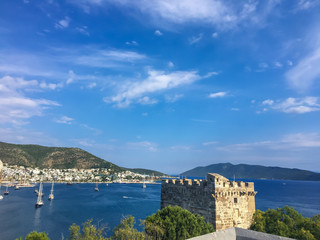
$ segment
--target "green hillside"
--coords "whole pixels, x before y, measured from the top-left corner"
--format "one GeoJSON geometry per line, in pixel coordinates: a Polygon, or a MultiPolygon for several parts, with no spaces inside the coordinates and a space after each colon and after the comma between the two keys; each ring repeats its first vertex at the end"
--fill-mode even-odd
{"type": "Polygon", "coordinates": [[[272,179],[295,180],[299,180],[320,181],[320,173],[313,172],[299,169],[293,169],[277,167],[269,167],[257,165],[252,165],[242,164],[234,165],[230,163],[220,163],[202,167],[197,167],[188,171],[182,173],[180,174],[184,176],[197,177],[205,177],[209,173],[217,173],[229,178],[233,179],[234,177],[238,178],[253,179],[272,179]]]}
{"type": "Polygon", "coordinates": [[[129,169],[121,167],[97,157],[84,150],[77,148],[53,147],[48,147],[37,145],[30,145],[12,144],[0,142],[0,159],[1,161],[10,165],[14,165],[28,167],[48,168],[63,169],[76,168],[80,169],[99,168],[106,168],[111,169],[116,172],[122,171],[129,170],[133,172],[145,174],[154,174],[155,176],[166,175],[156,171],[145,169],[129,169]]]}

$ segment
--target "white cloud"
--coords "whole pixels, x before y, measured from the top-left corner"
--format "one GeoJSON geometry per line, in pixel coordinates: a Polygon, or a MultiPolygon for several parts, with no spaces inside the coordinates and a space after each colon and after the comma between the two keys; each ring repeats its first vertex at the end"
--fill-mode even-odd
{"type": "Polygon", "coordinates": [[[309,9],[313,7],[316,7],[316,5],[319,5],[319,1],[315,0],[299,0],[296,7],[296,11],[300,11],[309,9]]]}
{"type": "Polygon", "coordinates": [[[146,105],[152,105],[157,103],[158,101],[156,99],[152,99],[147,96],[145,96],[143,97],[138,99],[137,101],[139,104],[146,105]]]}
{"type": "Polygon", "coordinates": [[[212,38],[217,38],[218,37],[218,33],[217,32],[213,32],[215,33],[212,33],[212,38]]]}
{"type": "Polygon", "coordinates": [[[38,81],[34,80],[28,81],[21,78],[17,78],[6,76],[0,79],[0,123],[6,123],[6,122],[18,124],[23,123],[22,120],[30,118],[34,116],[40,116],[43,114],[43,110],[51,106],[60,106],[57,102],[45,99],[40,99],[30,98],[24,95],[27,93],[25,92],[38,90],[40,87],[38,81]]]}
{"type": "Polygon", "coordinates": [[[138,42],[134,41],[128,41],[127,40],[126,45],[130,45],[137,46],[139,45],[138,42]]]}
{"type": "Polygon", "coordinates": [[[63,116],[59,119],[55,120],[55,122],[63,124],[69,124],[67,125],[73,124],[71,123],[75,120],[74,119],[66,116],[63,116]]]}
{"type": "Polygon", "coordinates": [[[209,94],[209,98],[214,98],[225,97],[227,94],[227,92],[216,92],[218,93],[213,93],[209,94]]]}
{"type": "MultiPolygon", "coordinates": [[[[286,113],[293,113],[302,114],[315,111],[320,111],[320,105],[319,98],[317,97],[313,97],[307,96],[309,97],[299,98],[293,98],[291,97],[284,100],[283,101],[279,100],[275,101],[268,99],[262,102],[262,105],[269,105],[271,109],[279,111],[286,113]]],[[[267,107],[264,111],[268,110],[267,107]]]]}
{"type": "Polygon", "coordinates": [[[178,145],[174,145],[176,146],[171,146],[170,149],[176,151],[188,151],[192,148],[190,146],[178,145]]]}
{"type": "Polygon", "coordinates": [[[84,35],[90,36],[90,33],[88,31],[88,27],[87,26],[83,26],[81,27],[77,27],[76,30],[80,33],[84,35]]]}
{"type": "Polygon", "coordinates": [[[173,68],[174,67],[174,63],[171,61],[168,62],[168,67],[173,68]]]}
{"type": "Polygon", "coordinates": [[[203,33],[201,33],[197,36],[194,36],[189,39],[189,42],[191,45],[196,43],[200,41],[203,37],[203,33]]]}
{"type": "Polygon", "coordinates": [[[165,98],[166,102],[172,103],[175,102],[184,96],[183,94],[176,94],[172,95],[165,95],[165,98]]]}
{"type": "Polygon", "coordinates": [[[93,88],[97,86],[96,82],[93,82],[89,84],[88,87],[88,88],[92,89],[90,88],[93,88]]]}
{"type": "Polygon", "coordinates": [[[277,61],[274,63],[274,65],[276,68],[280,68],[284,65],[283,64],[277,61]]]}
{"type": "Polygon", "coordinates": [[[55,28],[58,29],[64,29],[68,27],[71,20],[69,17],[65,17],[65,18],[59,21],[55,24],[55,28]]]}
{"type": "Polygon", "coordinates": [[[292,68],[287,72],[285,76],[289,83],[292,87],[299,91],[304,91],[308,89],[312,86],[315,81],[319,81],[320,79],[320,46],[316,49],[310,54],[306,56],[298,62],[296,66],[292,68]]]}
{"type": "Polygon", "coordinates": [[[148,116],[148,113],[144,112],[146,113],[142,113],[141,116],[146,117],[148,116]]]}
{"type": "Polygon", "coordinates": [[[69,77],[66,82],[66,84],[69,84],[73,82],[75,77],[75,72],[74,74],[73,70],[69,70],[69,74],[68,72],[69,77]]]}
{"type": "Polygon", "coordinates": [[[294,63],[290,60],[288,60],[287,63],[288,66],[292,66],[293,64],[294,63]]]}
{"type": "Polygon", "coordinates": [[[205,142],[201,144],[204,146],[209,146],[218,144],[218,142],[214,141],[210,142],[205,142]]]}
{"type": "Polygon", "coordinates": [[[268,100],[264,100],[262,103],[262,105],[273,105],[274,103],[274,101],[270,99],[266,99],[268,100]]]}
{"type": "Polygon", "coordinates": [[[131,142],[127,144],[130,148],[137,149],[145,149],[151,152],[155,152],[159,149],[157,149],[157,144],[152,142],[146,141],[142,141],[140,142],[131,142]]]}
{"type": "Polygon", "coordinates": [[[157,30],[153,33],[157,36],[162,36],[164,34],[159,30],[157,30]]]}
{"type": "Polygon", "coordinates": [[[268,141],[270,140],[265,141],[245,143],[240,143],[222,146],[217,147],[216,150],[227,151],[241,151],[256,150],[261,151],[262,149],[277,150],[284,151],[282,150],[291,151],[298,151],[307,150],[311,148],[320,148],[320,134],[315,132],[311,133],[297,133],[285,135],[274,141],[268,141]]]}
{"type": "Polygon", "coordinates": [[[142,81],[130,82],[126,84],[122,84],[120,89],[116,95],[112,97],[107,97],[103,100],[108,103],[114,103],[118,107],[122,108],[127,107],[134,102],[139,103],[143,103],[143,101],[155,103],[155,100],[150,98],[146,95],[155,93],[175,88],[181,86],[193,83],[193,82],[205,78],[199,75],[196,71],[180,71],[172,72],[167,74],[162,71],[148,70],[148,77],[142,81]]]}

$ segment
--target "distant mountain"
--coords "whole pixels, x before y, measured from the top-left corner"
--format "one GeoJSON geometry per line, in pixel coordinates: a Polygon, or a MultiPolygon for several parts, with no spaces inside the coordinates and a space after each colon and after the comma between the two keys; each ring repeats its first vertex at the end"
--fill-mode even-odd
{"type": "Polygon", "coordinates": [[[180,174],[184,176],[197,177],[205,177],[209,173],[217,173],[222,175],[228,178],[233,179],[234,177],[238,178],[251,179],[272,179],[295,180],[299,180],[320,181],[320,173],[313,172],[299,169],[293,169],[277,167],[269,167],[257,165],[252,165],[242,164],[234,165],[230,163],[217,163],[219,164],[214,164],[203,167],[197,167],[188,171],[187,171],[180,174]]]}
{"type": "Polygon", "coordinates": [[[112,169],[112,171],[116,172],[128,170],[139,173],[152,174],[152,172],[155,176],[166,175],[159,172],[146,169],[129,169],[121,167],[97,157],[84,150],[77,148],[53,147],[48,147],[37,145],[30,145],[12,144],[0,142],[0,160],[4,163],[11,165],[15,165],[27,167],[49,168],[62,169],[76,168],[80,169],[99,168],[105,168],[112,169]]]}

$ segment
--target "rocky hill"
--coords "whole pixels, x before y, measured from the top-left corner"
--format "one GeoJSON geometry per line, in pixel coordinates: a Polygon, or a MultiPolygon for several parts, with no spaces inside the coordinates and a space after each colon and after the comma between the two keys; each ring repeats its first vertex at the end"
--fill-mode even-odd
{"type": "Polygon", "coordinates": [[[121,167],[97,157],[84,150],[77,148],[53,147],[48,147],[37,145],[30,145],[12,144],[0,142],[0,158],[2,162],[11,165],[15,165],[29,167],[48,168],[63,169],[76,168],[80,169],[99,168],[106,168],[111,169],[116,172],[128,170],[139,173],[152,174],[152,172],[155,176],[164,175],[166,174],[146,169],[129,169],[121,167]]]}
{"type": "Polygon", "coordinates": [[[203,167],[197,167],[188,171],[182,173],[180,174],[184,176],[195,177],[205,177],[209,173],[217,173],[222,175],[230,179],[236,178],[253,179],[272,179],[295,180],[299,180],[320,181],[320,173],[313,172],[299,169],[295,169],[276,167],[269,167],[257,165],[252,165],[242,164],[234,165],[230,163],[217,163],[219,164],[214,164],[203,167]]]}

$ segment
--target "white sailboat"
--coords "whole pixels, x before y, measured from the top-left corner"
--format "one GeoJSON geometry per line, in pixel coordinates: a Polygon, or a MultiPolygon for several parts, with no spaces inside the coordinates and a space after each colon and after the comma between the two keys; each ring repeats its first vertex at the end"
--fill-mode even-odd
{"type": "Polygon", "coordinates": [[[97,182],[96,185],[96,186],[94,190],[98,192],[99,191],[98,184],[97,182]]]}
{"type": "Polygon", "coordinates": [[[53,195],[54,187],[54,182],[52,182],[52,185],[51,190],[49,196],[49,200],[53,200],[54,198],[54,193],[53,195]]]}
{"type": "Polygon", "coordinates": [[[0,200],[4,199],[3,198],[3,196],[1,194],[1,182],[0,185],[0,200]]]}
{"type": "Polygon", "coordinates": [[[35,205],[36,208],[38,208],[44,205],[43,200],[42,202],[42,198],[43,192],[42,194],[43,188],[42,182],[40,182],[40,184],[38,194],[37,201],[35,205]]]}
{"type": "Polygon", "coordinates": [[[9,190],[8,189],[9,183],[7,183],[6,188],[6,192],[5,190],[4,195],[9,195],[9,190]]]}
{"type": "Polygon", "coordinates": [[[145,178],[144,176],[142,188],[146,188],[145,178]]]}

